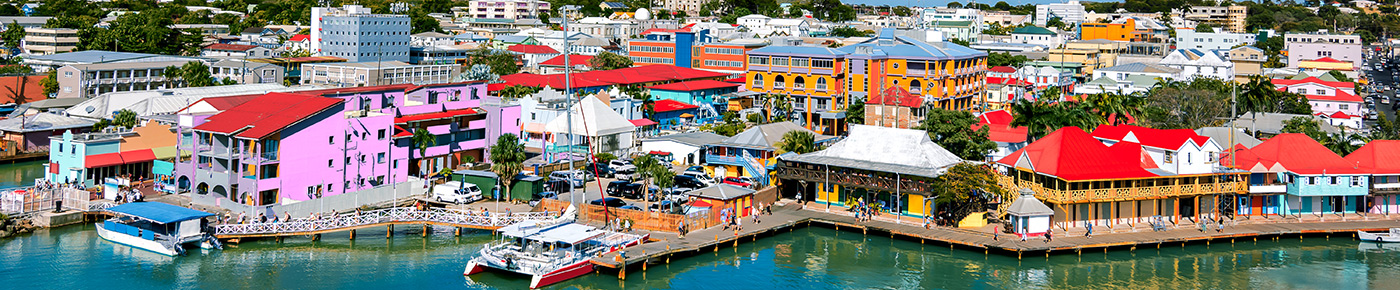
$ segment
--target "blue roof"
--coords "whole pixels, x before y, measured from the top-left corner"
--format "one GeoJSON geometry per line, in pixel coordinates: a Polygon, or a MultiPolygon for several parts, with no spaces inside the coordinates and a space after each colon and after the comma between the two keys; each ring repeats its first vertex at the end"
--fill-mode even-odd
{"type": "Polygon", "coordinates": [[[878,36],[857,44],[844,46],[838,49],[856,57],[857,47],[872,47],[872,53],[859,55],[882,56],[905,58],[928,59],[959,59],[986,56],[987,53],[949,42],[928,43],[915,38],[895,35],[893,29],[882,29],[878,36]],[[880,45],[881,40],[891,42],[886,45],[880,45]]]}
{"type": "Polygon", "coordinates": [[[213,216],[214,214],[159,202],[136,202],[115,206],[107,209],[108,211],[133,216],[163,224],[167,224],[213,216]]]}

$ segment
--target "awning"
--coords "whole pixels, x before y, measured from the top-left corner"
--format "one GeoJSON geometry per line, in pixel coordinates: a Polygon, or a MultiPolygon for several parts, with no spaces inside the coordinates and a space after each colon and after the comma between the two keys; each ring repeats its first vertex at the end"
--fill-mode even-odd
{"type": "Polygon", "coordinates": [[[183,221],[197,219],[215,215],[210,213],[158,202],[136,202],[119,205],[109,208],[106,210],[116,213],[133,216],[163,224],[168,224],[183,221]]]}
{"type": "Polygon", "coordinates": [[[451,110],[442,112],[408,115],[401,117],[395,118],[394,121],[397,124],[404,124],[408,122],[430,120],[451,118],[457,116],[474,115],[482,112],[472,108],[465,109],[451,110]]]}
{"type": "Polygon", "coordinates": [[[649,119],[637,119],[633,120],[628,120],[635,126],[640,127],[654,125],[658,124],[658,123],[649,119]]]}
{"type": "Polygon", "coordinates": [[[533,123],[527,123],[525,127],[524,131],[534,133],[543,133],[546,131],[545,128],[545,124],[543,123],[537,123],[531,122],[533,123]]]}
{"type": "Polygon", "coordinates": [[[690,204],[690,206],[695,207],[709,207],[713,206],[710,203],[703,200],[696,200],[690,204]]]}
{"type": "Polygon", "coordinates": [[[59,165],[56,163],[50,162],[47,167],[48,167],[48,172],[52,174],[58,174],[59,172],[59,165]]]}
{"type": "Polygon", "coordinates": [[[170,162],[159,160],[153,161],[152,172],[155,175],[173,175],[174,165],[170,162]]]}
{"type": "Polygon", "coordinates": [[[110,166],[147,162],[155,160],[155,155],[151,149],[136,150],[113,153],[100,154],[85,156],[84,168],[98,168],[110,166]]]}
{"type": "Polygon", "coordinates": [[[684,118],[689,118],[694,117],[694,115],[689,113],[684,113],[679,116],[679,117],[684,118]]]}
{"type": "Polygon", "coordinates": [[[396,125],[394,127],[396,133],[392,136],[395,138],[405,137],[412,136],[413,132],[407,130],[400,126],[396,125]]]}

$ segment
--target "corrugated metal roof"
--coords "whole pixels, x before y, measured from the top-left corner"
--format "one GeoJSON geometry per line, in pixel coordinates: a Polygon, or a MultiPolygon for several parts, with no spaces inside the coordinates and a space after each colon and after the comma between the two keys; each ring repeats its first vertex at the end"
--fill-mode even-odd
{"type": "Polygon", "coordinates": [[[799,162],[870,170],[928,177],[938,177],[946,168],[965,161],[932,141],[924,131],[918,130],[891,128],[877,126],[851,125],[849,136],[824,150],[781,159],[799,162]]]}

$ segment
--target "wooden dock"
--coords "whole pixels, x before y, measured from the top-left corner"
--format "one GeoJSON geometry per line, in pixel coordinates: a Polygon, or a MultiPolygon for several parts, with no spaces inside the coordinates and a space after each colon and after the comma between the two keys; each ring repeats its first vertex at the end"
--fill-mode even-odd
{"type": "Polygon", "coordinates": [[[1194,227],[1184,227],[1159,231],[1144,231],[1095,234],[1091,237],[1082,236],[1082,231],[1076,236],[1062,236],[1058,230],[1052,240],[1037,238],[1024,241],[1013,235],[1002,235],[995,239],[991,233],[966,229],[942,227],[925,228],[919,223],[898,223],[880,220],[859,222],[846,212],[828,212],[799,208],[796,204],[773,208],[773,215],[762,215],[760,224],[753,224],[749,218],[743,222],[744,231],[727,230],[717,227],[694,231],[682,238],[670,233],[652,233],[653,242],[629,248],[625,252],[625,259],[620,259],[618,253],[610,254],[590,260],[595,265],[617,271],[620,279],[625,279],[627,270],[646,270],[649,265],[669,263],[671,259],[718,251],[722,247],[736,247],[742,242],[751,242],[763,237],[791,231],[795,228],[817,226],[852,232],[941,245],[986,253],[1022,257],[1028,255],[1075,254],[1087,251],[1134,250],[1140,247],[1182,246],[1193,243],[1227,243],[1310,236],[1353,238],[1356,231],[1385,231],[1392,227],[1400,227],[1400,220],[1356,220],[1352,221],[1255,223],[1228,226],[1218,232],[1214,228],[1204,231],[1194,227]]]}

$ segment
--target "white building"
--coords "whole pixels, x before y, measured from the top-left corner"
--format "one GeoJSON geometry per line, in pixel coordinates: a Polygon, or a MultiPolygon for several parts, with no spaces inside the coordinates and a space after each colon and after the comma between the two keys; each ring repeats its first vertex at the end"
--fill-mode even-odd
{"type": "Polygon", "coordinates": [[[396,61],[405,62],[409,60],[410,36],[411,26],[409,16],[405,15],[371,14],[371,9],[356,5],[347,5],[342,8],[312,7],[311,21],[311,52],[316,55],[342,57],[350,62],[373,61],[396,61]]]}
{"type": "Polygon", "coordinates": [[[977,9],[955,8],[949,8],[939,7],[937,8],[927,8],[922,11],[921,19],[926,24],[930,24],[942,21],[971,21],[978,24],[978,33],[980,33],[980,29],[983,19],[981,11],[977,9]]]}
{"type": "Polygon", "coordinates": [[[396,84],[415,84],[419,85],[445,83],[455,80],[457,65],[413,65],[403,62],[393,61],[383,62],[326,63],[302,64],[301,79],[303,84],[346,87],[374,86],[396,84]]]}
{"type": "Polygon", "coordinates": [[[1064,39],[1061,34],[1042,27],[1034,26],[1028,26],[1014,29],[1011,33],[1012,42],[1015,43],[1039,45],[1052,49],[1060,48],[1064,44],[1064,39]]]}
{"type": "Polygon", "coordinates": [[[1178,27],[1176,30],[1176,38],[1177,48],[1207,50],[1230,49],[1241,44],[1252,45],[1256,42],[1254,34],[1226,32],[1219,28],[1214,28],[1214,32],[1196,32],[1194,28],[1178,27]]]}
{"type": "MultiPolygon", "coordinates": [[[[537,28],[533,28],[518,32],[514,35],[523,36],[527,36],[535,38],[542,45],[548,46],[552,48],[557,52],[566,51],[565,47],[564,32],[562,31],[546,30],[537,28]]],[[[592,38],[593,36],[584,33],[572,32],[568,34],[570,44],[576,43],[586,38],[592,38]]]]}
{"type": "Polygon", "coordinates": [[[282,84],[285,76],[285,69],[281,66],[269,63],[247,61],[240,59],[227,59],[215,62],[209,65],[211,70],[211,76],[219,81],[231,79],[240,84],[256,84],[260,83],[273,84],[282,84]]]}
{"type": "Polygon", "coordinates": [[[1098,69],[1093,72],[1094,79],[1101,78],[1109,78],[1120,81],[1126,80],[1131,76],[1143,76],[1151,78],[1159,78],[1167,80],[1171,80],[1183,78],[1182,69],[1175,68],[1157,64],[1149,63],[1124,63],[1116,66],[1098,69]]]}
{"type": "Polygon", "coordinates": [[[1086,12],[1084,6],[1075,0],[1071,0],[1066,3],[1046,4],[1036,5],[1036,15],[1034,21],[1035,25],[1041,26],[1045,26],[1047,22],[1050,18],[1056,17],[1060,18],[1062,22],[1069,24],[1079,24],[1084,21],[1086,12]]]}
{"type": "Polygon", "coordinates": [[[1160,63],[1161,65],[1182,70],[1181,75],[1184,80],[1187,80],[1199,77],[1208,77],[1223,80],[1234,80],[1234,63],[1230,62],[1224,55],[1227,50],[1208,50],[1186,49],[1176,49],[1169,53],[1160,63]]]}
{"type": "Polygon", "coordinates": [[[809,36],[812,29],[811,25],[802,19],[777,19],[757,14],[753,14],[737,18],[738,25],[759,36],[764,37],[777,35],[788,36],[798,36],[802,37],[809,36]]]}
{"type": "Polygon", "coordinates": [[[1142,145],[1142,149],[1156,165],[1157,169],[1177,174],[1200,174],[1213,173],[1219,163],[1217,158],[1223,150],[1213,139],[1195,134],[1195,132],[1188,129],[1168,130],[1148,128],[1130,125],[1110,126],[1097,127],[1090,135],[1109,146],[1120,142],[1130,142],[1142,145]]]}
{"type": "Polygon", "coordinates": [[[453,36],[441,33],[429,31],[411,35],[410,38],[410,42],[412,46],[424,47],[439,46],[450,46],[456,44],[452,37],[453,36]]]}
{"type": "Polygon", "coordinates": [[[453,7],[454,17],[463,18],[500,19],[519,19],[538,18],[540,13],[551,11],[550,3],[543,0],[471,0],[468,7],[463,10],[463,7],[453,7]]]}

